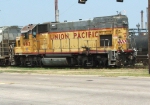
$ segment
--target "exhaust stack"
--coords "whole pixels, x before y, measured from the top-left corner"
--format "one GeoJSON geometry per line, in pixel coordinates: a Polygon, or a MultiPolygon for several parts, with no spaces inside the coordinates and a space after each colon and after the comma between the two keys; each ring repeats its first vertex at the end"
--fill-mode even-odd
{"type": "Polygon", "coordinates": [[[55,22],[59,22],[59,15],[58,4],[58,0],[55,0],[55,22]]]}
{"type": "Polygon", "coordinates": [[[145,28],[143,26],[143,9],[141,12],[141,29],[145,28]]]}

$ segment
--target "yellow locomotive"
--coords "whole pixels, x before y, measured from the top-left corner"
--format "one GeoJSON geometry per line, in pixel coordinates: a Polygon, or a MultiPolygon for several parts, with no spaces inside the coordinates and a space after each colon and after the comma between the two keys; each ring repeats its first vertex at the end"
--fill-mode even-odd
{"type": "Polygon", "coordinates": [[[28,66],[43,66],[41,65],[48,66],[80,66],[85,67],[89,66],[92,67],[96,67],[117,66],[134,65],[136,56],[136,51],[132,47],[129,36],[128,31],[128,18],[124,15],[115,15],[113,16],[96,17],[91,20],[81,20],[73,22],[52,22],[40,24],[30,24],[22,28],[21,32],[21,36],[16,38],[16,45],[14,49],[15,54],[14,58],[17,65],[28,66]]]}

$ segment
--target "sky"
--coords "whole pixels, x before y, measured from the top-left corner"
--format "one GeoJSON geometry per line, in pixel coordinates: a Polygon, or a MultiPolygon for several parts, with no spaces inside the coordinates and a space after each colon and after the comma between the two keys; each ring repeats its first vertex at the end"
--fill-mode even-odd
{"type": "MultiPolygon", "coordinates": [[[[122,13],[123,14],[127,15],[127,16],[129,20],[129,28],[135,28],[138,23],[141,25],[141,10],[143,10],[144,14],[144,29],[145,27],[145,22],[147,22],[147,11],[146,9],[148,5],[148,0],[126,0],[122,3],[118,2],[115,1],[117,0],[87,0],[86,4],[78,4],[78,0],[58,0],[59,18],[60,23],[65,21],[63,20],[72,21],[76,21],[80,19],[84,20],[85,19],[92,19],[95,17],[107,16],[116,15],[117,11],[122,13]]],[[[15,25],[20,26],[24,26],[30,24],[37,24],[47,22],[54,22],[55,20],[55,8],[54,1],[56,0],[0,0],[1,1],[0,6],[0,26],[11,26],[15,25]]]]}

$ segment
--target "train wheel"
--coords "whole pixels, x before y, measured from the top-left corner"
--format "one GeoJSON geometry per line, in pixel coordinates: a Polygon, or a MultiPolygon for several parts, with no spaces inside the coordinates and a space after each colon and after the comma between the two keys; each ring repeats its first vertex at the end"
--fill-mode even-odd
{"type": "Polygon", "coordinates": [[[6,60],[5,62],[5,66],[9,66],[10,64],[9,60],[6,60]]]}
{"type": "Polygon", "coordinates": [[[38,62],[37,60],[38,65],[36,66],[43,67],[42,58],[38,58],[38,62]]]}
{"type": "Polygon", "coordinates": [[[115,66],[121,68],[122,66],[122,62],[119,60],[117,60],[117,65],[115,66]]]}
{"type": "Polygon", "coordinates": [[[20,65],[21,67],[26,66],[26,58],[24,57],[20,57],[19,59],[20,65]]]}
{"type": "Polygon", "coordinates": [[[0,64],[1,66],[5,66],[6,61],[4,60],[6,59],[2,59],[1,61],[0,59],[0,64]]]}
{"type": "Polygon", "coordinates": [[[35,67],[35,62],[34,61],[30,61],[30,63],[31,67],[35,67]]]}
{"type": "Polygon", "coordinates": [[[82,67],[87,67],[88,59],[89,58],[85,57],[82,59],[82,67]]]}
{"type": "Polygon", "coordinates": [[[82,67],[87,67],[87,60],[85,60],[84,62],[83,60],[82,67]]]}
{"type": "Polygon", "coordinates": [[[127,65],[127,60],[125,55],[121,55],[120,57],[119,55],[118,64],[119,65],[121,66],[119,67],[123,67],[127,65]]]}
{"type": "Polygon", "coordinates": [[[94,60],[93,62],[93,66],[91,67],[98,67],[99,63],[98,60],[94,60]]]}
{"type": "Polygon", "coordinates": [[[147,61],[143,61],[143,65],[146,66],[148,65],[148,62],[147,61]]]}

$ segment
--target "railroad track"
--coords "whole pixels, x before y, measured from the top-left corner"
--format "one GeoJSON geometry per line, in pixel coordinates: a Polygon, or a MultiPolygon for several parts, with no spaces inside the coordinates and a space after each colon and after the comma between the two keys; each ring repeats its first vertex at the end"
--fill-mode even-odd
{"type": "MultiPolygon", "coordinates": [[[[39,68],[52,69],[113,69],[111,68],[116,69],[120,69],[118,68],[122,69],[120,68],[126,69],[124,68],[130,69],[128,68],[133,69],[147,69],[148,67],[148,65],[146,66],[142,64],[136,63],[138,64],[136,64],[133,66],[129,66],[115,67],[89,67],[91,66],[87,67],[73,66],[74,67],[65,66],[61,67],[63,66],[54,66],[50,67],[46,66],[41,67],[39,66],[34,67],[28,66],[24,67],[26,66],[18,66],[21,68],[39,68]]],[[[17,66],[9,66],[12,67],[19,67],[17,66]]]]}

